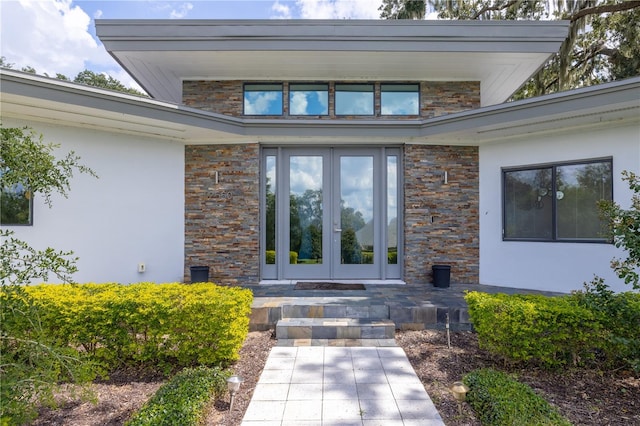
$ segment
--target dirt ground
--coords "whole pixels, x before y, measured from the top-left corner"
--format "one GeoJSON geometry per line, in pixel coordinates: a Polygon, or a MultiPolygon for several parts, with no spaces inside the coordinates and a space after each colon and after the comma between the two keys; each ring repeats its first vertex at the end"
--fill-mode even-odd
{"type": "MultiPolygon", "coordinates": [[[[396,334],[397,343],[406,351],[410,361],[447,425],[481,425],[468,405],[462,404],[462,415],[448,388],[454,382],[473,369],[489,366],[516,374],[521,381],[527,383],[554,405],[575,425],[599,426],[608,425],[640,425],[640,379],[624,371],[606,372],[571,370],[549,372],[531,368],[507,369],[478,347],[476,334],[469,332],[451,333],[451,350],[447,346],[445,331],[401,331],[396,334]]],[[[136,381],[135,376],[127,382],[125,378],[120,376],[111,383],[92,384],[98,403],[84,402],[67,396],[68,392],[61,392],[59,399],[62,406],[55,410],[43,409],[35,425],[112,426],[121,425],[160,387],[161,381],[136,381]]],[[[271,347],[276,343],[271,332],[251,332],[241,351],[240,360],[233,366],[234,372],[245,379],[234,403],[233,412],[229,412],[229,396],[210,404],[205,424],[232,426],[240,424],[271,347]]]]}

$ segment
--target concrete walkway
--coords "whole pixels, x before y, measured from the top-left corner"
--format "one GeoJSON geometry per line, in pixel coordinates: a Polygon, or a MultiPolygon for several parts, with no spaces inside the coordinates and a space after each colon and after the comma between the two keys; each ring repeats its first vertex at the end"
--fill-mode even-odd
{"type": "Polygon", "coordinates": [[[277,346],[272,348],[243,420],[242,426],[261,425],[334,425],[338,426],[363,425],[382,425],[386,426],[403,425],[445,425],[401,347],[324,347],[320,346],[286,347],[277,346]]]}

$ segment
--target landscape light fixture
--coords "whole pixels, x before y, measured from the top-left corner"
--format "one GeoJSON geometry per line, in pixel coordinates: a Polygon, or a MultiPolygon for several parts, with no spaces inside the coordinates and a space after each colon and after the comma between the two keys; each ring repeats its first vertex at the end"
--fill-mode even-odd
{"type": "Polygon", "coordinates": [[[236,393],[239,391],[241,383],[244,381],[240,376],[235,375],[227,378],[227,384],[228,390],[230,394],[230,406],[229,411],[233,411],[233,406],[236,393]]]}
{"type": "Polygon", "coordinates": [[[464,384],[464,383],[460,381],[456,381],[450,388],[450,392],[451,391],[458,404],[459,410],[460,415],[462,415],[462,404],[466,399],[466,395],[469,391],[469,387],[464,384]]]}

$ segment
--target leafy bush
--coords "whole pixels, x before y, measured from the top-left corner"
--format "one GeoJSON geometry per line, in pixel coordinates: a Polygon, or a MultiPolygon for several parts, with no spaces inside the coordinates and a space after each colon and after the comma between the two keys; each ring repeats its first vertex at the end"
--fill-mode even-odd
{"type": "Polygon", "coordinates": [[[125,425],[130,426],[149,426],[198,425],[202,422],[207,404],[213,396],[218,397],[222,396],[226,389],[226,380],[230,374],[217,368],[198,367],[184,369],[159,389],[156,393],[125,425]]]}
{"type": "Polygon", "coordinates": [[[595,312],[605,334],[605,344],[600,349],[612,367],[622,366],[633,369],[636,373],[640,372],[640,293],[632,292],[616,293],[610,290],[601,278],[596,278],[590,283],[585,283],[584,291],[574,292],[572,296],[582,306],[595,312]]]}
{"type": "Polygon", "coordinates": [[[175,283],[168,284],[140,283],[131,285],[109,284],[81,284],[42,285],[27,287],[27,291],[41,309],[43,326],[60,345],[82,348],[92,358],[110,369],[123,365],[143,365],[168,369],[175,367],[199,365],[216,365],[236,360],[239,355],[239,350],[247,334],[253,293],[248,290],[236,287],[223,287],[208,283],[188,285],[175,283]]]}
{"type": "Polygon", "coordinates": [[[541,397],[534,392],[529,386],[513,379],[504,373],[489,369],[481,369],[472,372],[465,376],[463,381],[471,389],[467,395],[467,400],[478,416],[483,425],[503,426],[548,425],[570,425],[570,422],[563,417],[541,397]]]}
{"type": "Polygon", "coordinates": [[[32,402],[37,401],[43,405],[54,406],[53,391],[57,382],[68,381],[76,383],[87,383],[95,377],[97,369],[78,351],[65,345],[59,345],[46,329],[41,326],[39,311],[22,286],[10,285],[0,287],[0,322],[2,329],[0,336],[0,424],[25,424],[37,416],[37,406],[32,402]]]}
{"type": "Polygon", "coordinates": [[[465,297],[472,323],[478,334],[479,346],[510,361],[532,361],[548,367],[556,367],[571,363],[577,365],[593,357],[593,349],[605,345],[603,327],[597,320],[597,316],[592,310],[580,305],[573,297],[548,297],[537,295],[521,295],[489,294],[478,292],[468,292],[465,297]]]}

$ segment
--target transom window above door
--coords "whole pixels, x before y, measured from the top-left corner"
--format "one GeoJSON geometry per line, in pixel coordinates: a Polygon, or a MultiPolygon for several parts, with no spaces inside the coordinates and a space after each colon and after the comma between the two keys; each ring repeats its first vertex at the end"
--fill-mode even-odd
{"type": "Polygon", "coordinates": [[[263,83],[245,83],[243,87],[243,116],[298,117],[312,117],[319,118],[332,117],[381,117],[386,116],[403,117],[419,116],[421,112],[420,107],[421,83],[369,82],[365,83],[355,82],[267,82],[263,83]]]}

